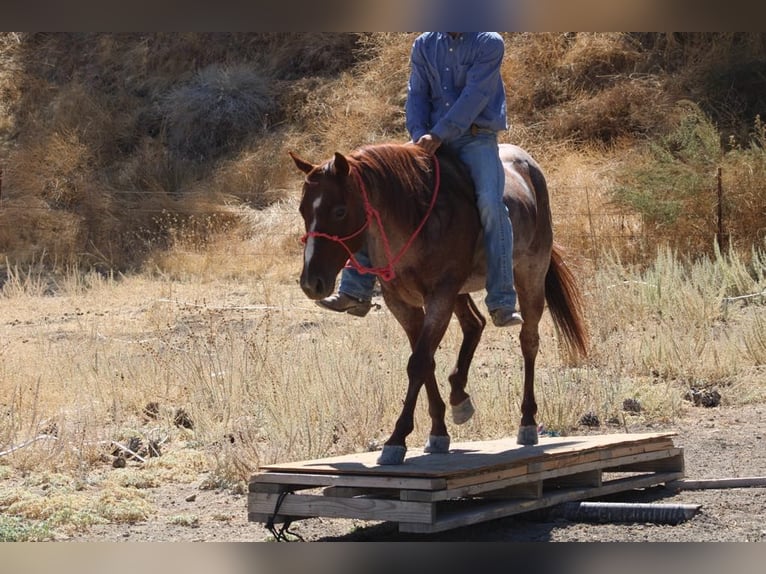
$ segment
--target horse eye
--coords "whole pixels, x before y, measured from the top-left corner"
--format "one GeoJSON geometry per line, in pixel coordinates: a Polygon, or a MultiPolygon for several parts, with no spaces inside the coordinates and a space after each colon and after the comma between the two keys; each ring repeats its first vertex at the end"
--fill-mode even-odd
{"type": "Polygon", "coordinates": [[[347,213],[347,209],[345,205],[340,205],[333,208],[332,213],[333,219],[340,220],[346,217],[347,213]]]}

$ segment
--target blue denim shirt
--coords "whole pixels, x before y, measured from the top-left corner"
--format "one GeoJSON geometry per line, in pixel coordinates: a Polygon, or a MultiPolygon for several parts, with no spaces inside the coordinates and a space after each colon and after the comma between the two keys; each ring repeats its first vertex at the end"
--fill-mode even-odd
{"type": "Polygon", "coordinates": [[[480,128],[498,131],[507,129],[507,121],[505,91],[500,72],[504,51],[504,41],[498,33],[491,32],[463,33],[455,40],[447,32],[428,32],[416,37],[411,50],[411,67],[406,105],[406,127],[413,141],[428,133],[438,136],[443,142],[448,142],[467,133],[473,123],[480,128]]]}

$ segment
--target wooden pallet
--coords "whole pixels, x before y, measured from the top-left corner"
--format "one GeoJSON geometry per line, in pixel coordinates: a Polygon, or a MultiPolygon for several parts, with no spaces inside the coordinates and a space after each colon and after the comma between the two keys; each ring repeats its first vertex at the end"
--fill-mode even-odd
{"type": "Polygon", "coordinates": [[[309,517],[354,518],[365,520],[398,522],[400,532],[432,533],[543,508],[570,501],[587,499],[668,482],[684,476],[683,450],[673,445],[671,433],[541,437],[539,445],[523,447],[510,438],[490,441],[456,443],[447,454],[425,454],[422,450],[410,449],[403,465],[380,466],[375,463],[378,453],[374,452],[264,466],[249,483],[248,514],[250,521],[279,523],[309,517]]]}

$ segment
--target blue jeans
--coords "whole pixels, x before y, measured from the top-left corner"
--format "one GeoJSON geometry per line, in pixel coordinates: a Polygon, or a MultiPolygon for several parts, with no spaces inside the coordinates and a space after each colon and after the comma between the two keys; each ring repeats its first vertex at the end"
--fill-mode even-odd
{"type": "MultiPolygon", "coordinates": [[[[339,289],[339,293],[345,294],[360,300],[369,301],[371,300],[376,279],[375,275],[370,273],[362,274],[356,268],[346,266],[342,271],[339,289]]],[[[372,267],[371,262],[364,247],[353,255],[358,263],[364,267],[372,267]]]]}
{"type": "MultiPolygon", "coordinates": [[[[507,208],[502,200],[505,180],[504,170],[499,155],[497,137],[494,133],[479,133],[475,135],[468,134],[446,144],[455,151],[468,168],[474,181],[479,213],[484,233],[484,242],[487,260],[486,296],[485,303],[490,312],[500,308],[515,308],[517,296],[514,285],[513,266],[513,231],[507,208]]],[[[371,274],[361,274],[353,267],[345,267],[342,272],[339,292],[363,300],[371,300],[376,277],[371,274]]],[[[369,267],[371,263],[363,248],[354,255],[360,264],[369,267]]]]}
{"type": "Polygon", "coordinates": [[[507,208],[502,200],[505,182],[505,172],[500,160],[496,133],[479,133],[475,135],[468,134],[446,144],[455,151],[468,168],[474,181],[478,208],[484,235],[484,243],[487,260],[486,294],[485,303],[490,312],[500,308],[515,308],[517,296],[514,285],[513,264],[513,231],[507,208]]]}

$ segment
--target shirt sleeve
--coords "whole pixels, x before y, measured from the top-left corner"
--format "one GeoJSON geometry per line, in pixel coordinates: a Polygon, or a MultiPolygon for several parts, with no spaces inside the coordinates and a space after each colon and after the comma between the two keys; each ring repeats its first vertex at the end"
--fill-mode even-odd
{"type": "Polygon", "coordinates": [[[411,53],[410,74],[408,84],[408,92],[405,107],[406,127],[413,141],[417,141],[422,136],[430,131],[430,87],[427,75],[427,67],[422,50],[422,44],[416,40],[412,47],[411,53]]]}
{"type": "Polygon", "coordinates": [[[488,103],[495,92],[501,84],[501,66],[504,53],[504,44],[502,39],[487,36],[482,41],[475,59],[468,70],[466,78],[466,84],[458,98],[450,109],[430,131],[444,141],[456,138],[467,131],[488,103]]]}

